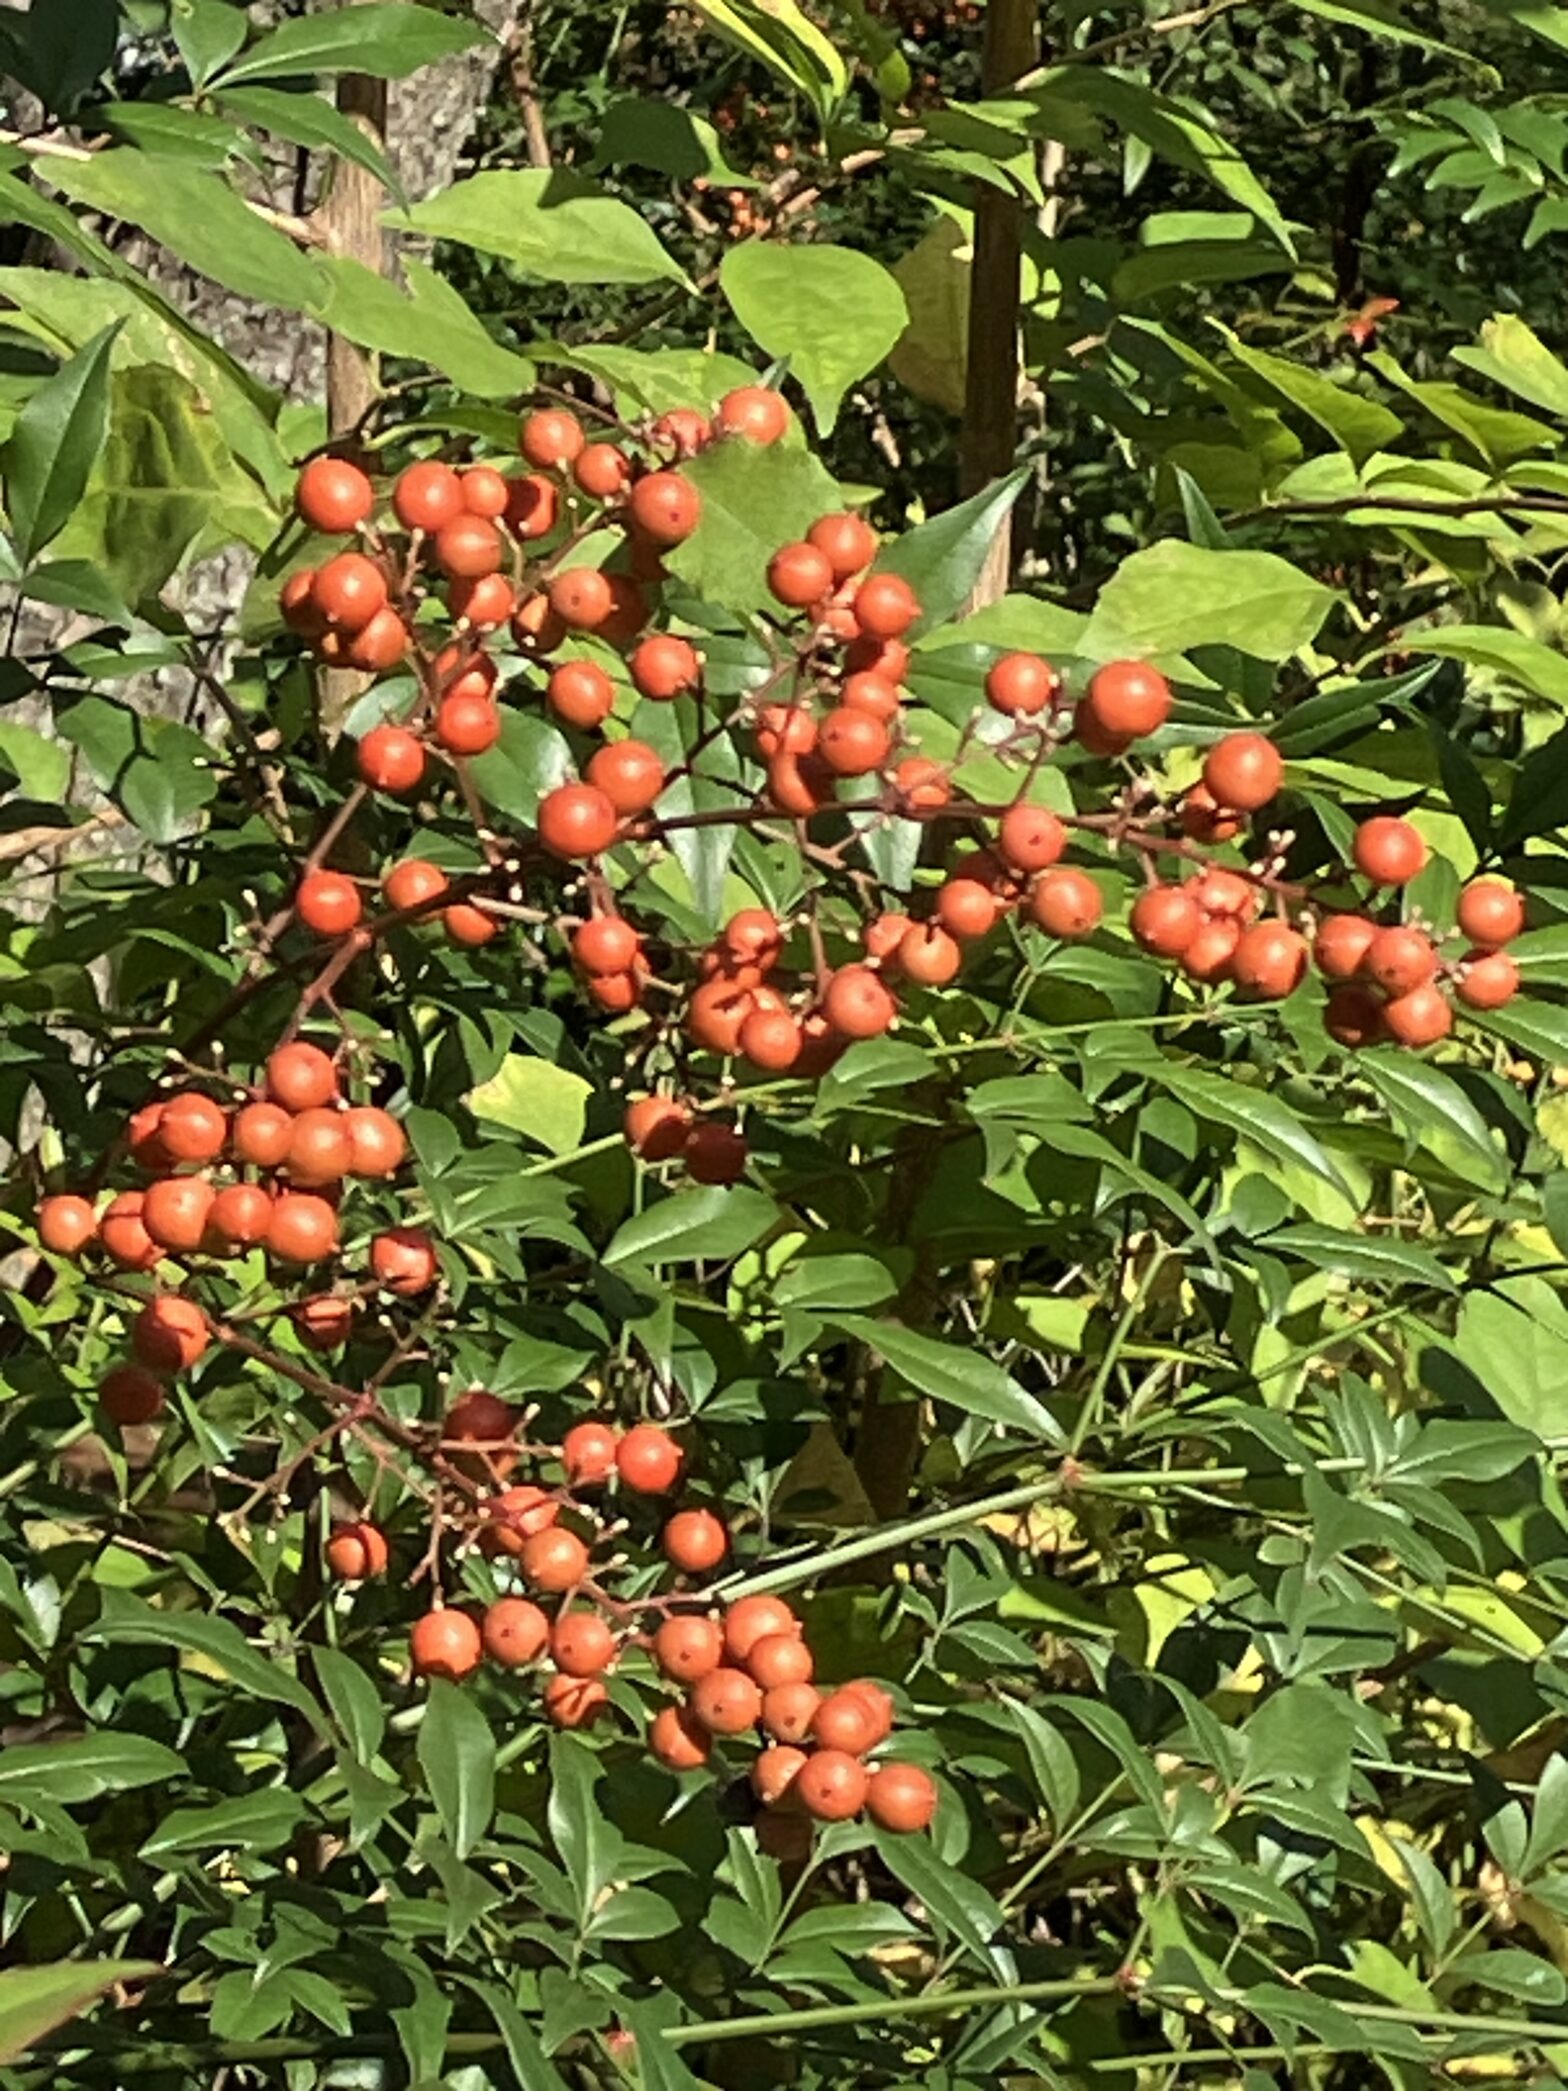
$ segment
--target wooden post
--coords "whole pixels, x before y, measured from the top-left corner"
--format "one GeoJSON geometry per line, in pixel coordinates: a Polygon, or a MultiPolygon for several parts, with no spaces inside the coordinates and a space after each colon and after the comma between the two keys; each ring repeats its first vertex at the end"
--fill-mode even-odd
{"type": "MultiPolygon", "coordinates": [[[[966,359],[966,396],[960,439],[960,490],[967,496],[1010,469],[1016,452],[1020,371],[1020,278],[1026,205],[1023,199],[989,185],[976,186],[966,359]]],[[[982,93],[999,95],[1037,63],[1037,0],[987,0],[982,51],[982,93]]],[[[1011,521],[1003,519],[970,602],[976,609],[1005,594],[1011,567],[1011,521]]]]}

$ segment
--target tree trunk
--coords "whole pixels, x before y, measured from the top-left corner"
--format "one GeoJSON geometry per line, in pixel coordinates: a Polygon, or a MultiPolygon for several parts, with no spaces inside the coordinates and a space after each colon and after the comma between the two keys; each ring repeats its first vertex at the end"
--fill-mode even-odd
{"type": "MultiPolygon", "coordinates": [[[[1026,205],[1022,198],[987,184],[976,187],[967,348],[966,396],[960,440],[961,492],[970,495],[1011,468],[1016,452],[1020,371],[1020,276],[1026,205]]],[[[982,55],[982,92],[999,95],[1037,63],[1036,0],[987,0],[982,55]]],[[[1011,567],[1011,520],[1006,517],[998,530],[969,606],[977,608],[1005,594],[1011,567]]]]}

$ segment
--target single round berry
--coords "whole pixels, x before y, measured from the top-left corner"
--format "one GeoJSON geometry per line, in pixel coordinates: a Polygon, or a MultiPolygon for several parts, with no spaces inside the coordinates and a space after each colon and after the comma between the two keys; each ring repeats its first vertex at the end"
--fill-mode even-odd
{"type": "Polygon", "coordinates": [[[673,634],[653,634],[640,642],[628,659],[628,669],[633,685],[641,695],[653,701],[667,702],[697,688],[701,678],[701,664],[693,646],[685,639],[673,634]]]}
{"type": "Polygon", "coordinates": [[[811,1682],[814,1672],[814,1658],[802,1635],[784,1632],[764,1635],[754,1642],[747,1655],[745,1667],[765,1693],[781,1686],[811,1682]]]}
{"type": "Polygon", "coordinates": [[[538,409],[525,416],[520,426],[518,439],[520,452],[529,463],[541,469],[563,469],[580,456],[585,448],[586,438],[581,424],[575,415],[565,408],[538,409]]]}
{"type": "Polygon", "coordinates": [[[1361,823],[1356,830],[1353,843],[1353,857],[1356,868],[1376,885],[1397,886],[1406,884],[1422,870],[1427,858],[1426,846],[1418,831],[1408,821],[1392,816],[1376,816],[1361,823]]]}
{"type": "Polygon", "coordinates": [[[98,1385],[98,1399],[107,1418],[121,1428],[147,1423],[157,1417],[166,1406],[163,1385],[152,1374],[135,1366],[121,1365],[110,1369],[98,1385]]]}
{"type": "Polygon", "coordinates": [[[205,1178],[190,1176],[163,1179],[149,1185],[143,1198],[142,1221],[150,1237],[166,1250],[185,1255],[201,1247],[216,1193],[205,1178]]]}
{"type": "Polygon", "coordinates": [[[699,1769],[708,1761],[712,1747],[710,1734],[687,1708],[671,1705],[661,1709],[649,1726],[648,1747],[657,1760],[672,1771],[689,1771],[699,1769]]]}
{"type": "Polygon", "coordinates": [[[843,710],[866,712],[886,726],[900,716],[902,703],[898,687],[884,677],[868,671],[858,671],[845,677],[841,694],[843,710]]]}
{"type": "Polygon", "coordinates": [[[259,1184],[235,1183],[224,1187],[213,1199],[209,1219],[211,1230],[231,1247],[250,1247],[264,1242],[270,1227],[274,1200],[271,1194],[259,1184]]]}
{"type": "Polygon", "coordinates": [[[482,463],[468,467],[458,476],[463,508],[469,514],[495,520],[503,516],[508,506],[509,484],[505,476],[492,465],[482,463]]]}
{"type": "Polygon", "coordinates": [[[610,578],[596,568],[579,567],[562,570],[549,582],[548,597],[550,608],[569,631],[592,631],[602,627],[611,614],[614,602],[610,578]]]}
{"type": "Polygon", "coordinates": [[[946,879],[936,895],[936,916],[943,929],[960,942],[984,937],[993,928],[1000,912],[1000,903],[996,895],[977,879],[960,876],[946,879]]]}
{"type": "Polygon", "coordinates": [[[1482,947],[1469,952],[1455,979],[1455,993],[1466,1006],[1484,1011],[1501,1007],[1513,998],[1520,988],[1519,967],[1507,953],[1482,947]]]}
{"type": "Polygon", "coordinates": [[[758,445],[770,445],[780,440],[787,431],[790,423],[790,410],[779,392],[767,387],[744,386],[727,393],[719,402],[714,419],[715,430],[725,435],[742,437],[758,445]]]}
{"type": "Polygon", "coordinates": [[[190,1369],[206,1353],[212,1334],[206,1312],[195,1302],[175,1293],[158,1295],[144,1307],[131,1326],[131,1348],[136,1359],[151,1370],[167,1374],[190,1369]]]}
{"type": "Polygon", "coordinates": [[[433,533],[465,511],[463,481],[452,467],[438,460],[424,460],[407,467],[400,475],[393,489],[392,504],[395,516],[405,529],[433,533]]]}
{"type": "Polygon", "coordinates": [[[753,1792],[765,1806],[776,1806],[787,1798],[800,1771],[808,1761],[806,1752],[789,1744],[774,1744],[761,1750],[753,1764],[750,1776],[753,1792]]]}
{"type": "Polygon", "coordinates": [[[786,1073],[800,1057],[804,1042],[800,1026],[789,1010],[754,1008],[742,1022],[738,1038],[738,1050],[753,1066],[770,1073],[786,1073]]]}
{"type": "Polygon", "coordinates": [[[275,1050],[266,1062],[266,1083],[270,1097],[287,1110],[295,1112],[331,1102],[338,1094],[338,1081],[333,1061],[318,1047],[296,1041],[275,1050]]]}
{"type": "Polygon", "coordinates": [[[712,440],[713,430],[706,416],[692,408],[677,408],[660,415],[650,429],[650,441],[657,446],[672,449],[679,455],[686,457],[695,455],[712,440]]]}
{"type": "Polygon", "coordinates": [[[328,1567],[334,1576],[344,1581],[358,1581],[384,1574],[389,1564],[389,1548],[385,1536],[374,1524],[362,1520],[336,1524],[329,1535],[324,1549],[328,1567]]]}
{"type": "Polygon", "coordinates": [[[335,1253],[338,1243],[338,1218],[333,1206],[325,1199],[312,1193],[290,1191],[275,1200],[267,1231],[266,1248],[282,1262],[308,1264],[323,1260],[335,1253]]]}
{"type": "Polygon", "coordinates": [[[550,1640],[550,1621],[541,1608],[528,1599],[510,1596],[498,1600],[487,1608],[482,1625],[483,1651],[504,1668],[518,1668],[534,1662],[543,1654],[550,1640]]]}
{"type": "Polygon", "coordinates": [[[638,1424],[622,1435],[616,1450],[616,1468],[621,1484],[639,1493],[664,1494],[674,1487],[681,1474],[684,1458],[681,1448],[668,1433],[656,1425],[638,1424]]]}
{"type": "Polygon", "coordinates": [[[1009,866],[1022,873],[1041,871],[1056,863],[1065,851],[1067,832],[1061,820],[1046,808],[1020,801],[1009,808],[1001,819],[996,847],[1009,866]]]}
{"type": "Polygon", "coordinates": [[[1232,917],[1214,917],[1203,920],[1182,955],[1181,964],[1185,976],[1208,985],[1214,985],[1228,978],[1233,956],[1242,934],[1242,924],[1232,917]]]}
{"type": "Polygon", "coordinates": [[[449,880],[439,868],[425,860],[410,857],[389,868],[382,878],[383,891],[389,907],[400,913],[423,908],[449,890],[449,880]]]}
{"type": "Polygon", "coordinates": [[[1172,694],[1167,679],[1145,663],[1133,661],[1118,661],[1104,666],[1091,678],[1085,701],[1089,714],[1102,733],[1123,740],[1149,735],[1164,724],[1172,707],[1172,694]]]}
{"type": "Polygon", "coordinates": [[[422,1229],[398,1227],[376,1235],[370,1243],[370,1268],[375,1281],[385,1289],[402,1298],[412,1298],[428,1290],[435,1282],[439,1268],[434,1245],[429,1235],[422,1229]]]}
{"type": "Polygon", "coordinates": [[[1437,964],[1437,953],[1429,937],[1410,925],[1396,925],[1376,930],[1368,944],[1362,960],[1361,971],[1392,998],[1407,994],[1434,976],[1437,964]]]}
{"type": "Polygon", "coordinates": [[[571,948],[574,961],[588,973],[621,973],[631,968],[640,954],[641,941],[636,930],[621,916],[596,916],[580,926],[572,935],[571,948]]]}
{"type": "Polygon", "coordinates": [[[608,1424],[590,1419],[573,1426],[566,1433],[561,1445],[561,1459],[569,1482],[575,1486],[597,1486],[607,1481],[615,1469],[617,1434],[608,1424]]]}
{"type": "Polygon", "coordinates": [[[1061,678],[1051,664],[1039,656],[1025,652],[1015,652],[1003,656],[992,665],[985,678],[986,697],[992,707],[1006,716],[1033,716],[1053,706],[1061,694],[1061,678]]]}
{"type": "Polygon", "coordinates": [[[641,740],[627,739],[602,746],[590,760],[586,774],[588,784],[602,792],[617,813],[628,816],[645,812],[653,805],[664,788],[665,772],[663,761],[649,745],[641,740]]]}
{"type": "Polygon", "coordinates": [[[1384,1003],[1382,1014],[1384,1028],[1397,1042],[1413,1048],[1420,1048],[1438,1042],[1452,1030],[1453,1014],[1449,1003],[1435,982],[1426,982],[1407,993],[1384,1003]]]}
{"type": "Polygon", "coordinates": [[[1359,973],[1372,943],[1379,933],[1377,925],[1365,917],[1354,914],[1338,914],[1327,917],[1318,927],[1313,939],[1313,957],[1318,970],[1327,978],[1334,981],[1349,980],[1359,973]]]}
{"type": "Polygon", "coordinates": [[[834,582],[841,583],[866,569],[875,557],[878,547],[877,535],[861,516],[846,512],[822,517],[812,524],[807,534],[808,541],[828,558],[834,582]]]}
{"type": "Polygon", "coordinates": [[[1238,987],[1248,993],[1267,999],[1280,999],[1290,994],[1306,974],[1308,955],[1305,939],[1286,922],[1270,920],[1252,925],[1243,932],[1232,955],[1231,974],[1238,987]]]}
{"type": "Polygon", "coordinates": [[[866,1812],[879,1827],[897,1833],[918,1832],[928,1827],[936,1812],[938,1792],[934,1782],[920,1766],[890,1760],[875,1769],[868,1780],[865,1801],[866,1812]]]}
{"type": "Polygon", "coordinates": [[[808,1741],[816,1713],[821,1703],[821,1695],[810,1682],[794,1681],[773,1686],[765,1689],[760,1725],[766,1733],[780,1741],[798,1744],[808,1741]]]}
{"type": "Polygon", "coordinates": [[[646,1163],[656,1163],[673,1159],[685,1147],[691,1128],[691,1113],[687,1107],[674,1099],[660,1096],[647,1096],[633,1101],[627,1108],[622,1124],[628,1146],[646,1163]]]}
{"type": "Polygon", "coordinates": [[[890,573],[872,573],[859,585],[853,601],[854,615],[861,633],[875,639],[898,639],[921,615],[921,606],[911,587],[901,576],[890,573]]]}
{"type": "Polygon", "coordinates": [[[597,856],[610,846],[618,830],[616,809],[604,792],[590,783],[561,785],[544,797],[538,808],[538,831],[541,842],[553,854],[567,860],[597,856]]]}
{"type": "Polygon", "coordinates": [[[357,1177],[376,1179],[390,1178],[401,1165],[407,1155],[407,1137],[398,1121],[378,1106],[355,1106],[344,1112],[343,1119],[350,1141],[349,1171],[357,1177]]]}
{"type": "Polygon", "coordinates": [[[37,1210],[36,1223],[41,1245],[51,1253],[68,1257],[77,1256],[96,1237],[98,1225],[93,1206],[88,1199],[74,1194],[58,1194],[42,1199],[37,1210]]]}
{"type": "Polygon", "coordinates": [[[579,489],[593,499],[608,501],[617,498],[625,489],[631,479],[631,464],[623,452],[612,442],[587,443],[572,464],[572,476],[579,489]]]}
{"type": "Polygon", "coordinates": [[[1480,879],[1466,887],[1459,897],[1457,920],[1460,931],[1476,946],[1494,949],[1510,941],[1522,932],[1525,924],[1524,898],[1518,891],[1496,879],[1480,879]]]}
{"type": "Polygon", "coordinates": [[[500,926],[496,918],[478,906],[459,902],[446,907],[442,912],[443,929],[450,940],[465,948],[478,948],[488,944],[499,934],[500,926]]]}
{"type": "Polygon", "coordinates": [[[558,1617],[550,1633],[550,1655],[558,1669],[566,1674],[581,1677],[600,1675],[614,1665],[617,1652],[615,1636],[605,1619],[596,1612],[578,1610],[558,1617]]]}
{"type": "Polygon", "coordinates": [[[862,1040],[882,1035],[890,1028],[897,1014],[897,1004],[878,975],[866,966],[849,965],[840,968],[830,979],[822,1005],[827,1021],[840,1036],[854,1040],[862,1040]]]}
{"type": "Polygon", "coordinates": [[[1277,795],[1283,781],[1284,763],[1275,745],[1264,735],[1250,730],[1227,735],[1210,749],[1204,762],[1203,783],[1219,806],[1241,812],[1257,812],[1277,795]]]}
{"type": "Polygon", "coordinates": [[[803,541],[785,545],[772,556],[767,569],[768,586],[775,598],[787,608],[803,609],[816,604],[829,592],[833,581],[832,568],[825,554],[813,545],[803,541]]]}
{"type": "Polygon", "coordinates": [[[518,539],[528,542],[547,536],[555,527],[559,516],[559,490],[554,481],[534,472],[510,480],[506,516],[507,526],[518,539]]]}
{"type": "Polygon", "coordinates": [[[688,1175],[696,1182],[709,1185],[726,1185],[734,1183],[743,1176],[749,1161],[750,1150],[746,1139],[734,1128],[709,1119],[693,1128],[682,1151],[688,1175]]]}
{"type": "Polygon", "coordinates": [[[1179,958],[1196,935],[1203,918],[1202,911],[1185,886],[1151,886],[1134,901],[1128,923],[1135,941],[1159,958],[1179,958]]]}
{"type": "Polygon", "coordinates": [[[290,1310],[290,1318],[302,1341],[313,1351],[328,1351],[341,1346],[352,1333],[355,1305],[353,1300],[324,1293],[305,1299],[290,1310]]]}
{"type": "Polygon", "coordinates": [[[809,1814],[819,1820],[833,1822],[848,1820],[857,1815],[865,1803],[869,1781],[865,1767],[853,1755],[835,1747],[824,1747],[814,1752],[797,1774],[791,1789],[793,1795],[809,1814]]]}
{"type": "Polygon", "coordinates": [[[813,1739],[823,1748],[858,1755],[873,1747],[878,1738],[876,1715],[868,1700],[860,1692],[841,1687],[823,1699],[814,1717],[812,1728],[813,1739]]]}
{"type": "Polygon", "coordinates": [[[308,527],[324,534],[344,535],[368,519],[374,509],[374,493],[370,480],[361,469],[346,459],[324,456],[311,459],[301,470],[296,488],[296,509],[308,527]]]}
{"type": "Polygon", "coordinates": [[[602,724],[614,708],[615,688],[608,675],[595,663],[583,659],[560,663],[552,670],[546,684],[546,698],[553,711],[568,724],[589,731],[602,724]]]}
{"type": "Polygon", "coordinates": [[[446,1606],[428,1613],[415,1622],[410,1634],[410,1655],[415,1676],[459,1682],[478,1667],[483,1651],[481,1629],[467,1613],[446,1606]]]}
{"type": "Polygon", "coordinates": [[[670,1564],[686,1574],[706,1573],[720,1565],[728,1550],[728,1532],[722,1520],[709,1510],[692,1509],[676,1513],[665,1525],[660,1536],[660,1546],[670,1564]]]}
{"type": "Polygon", "coordinates": [[[203,1164],[213,1160],[221,1153],[229,1134],[228,1115],[213,1100],[197,1092],[184,1092],[169,1099],[163,1109],[158,1128],[159,1141],[171,1160],[203,1164]]]}
{"type": "Polygon", "coordinates": [[[629,500],[629,510],[632,520],[643,536],[656,546],[673,547],[691,536],[698,526],[702,512],[701,496],[691,482],[675,471],[658,471],[645,476],[634,485],[629,500]]]}
{"type": "Polygon", "coordinates": [[[722,1666],[709,1672],[694,1684],[689,1705],[695,1718],[712,1734],[735,1735],[755,1727],[762,1711],[762,1693],[749,1675],[738,1669],[722,1666]]]}
{"type": "Polygon", "coordinates": [[[847,777],[865,776],[880,768],[889,756],[890,742],[887,727],[870,710],[860,705],[846,703],[825,715],[820,725],[817,746],[822,759],[835,774],[847,777]]]}
{"type": "Polygon", "coordinates": [[[348,552],[336,555],[317,571],[312,589],[312,600],[328,626],[350,634],[360,632],[388,604],[387,582],[381,568],[363,554],[348,552]]]}
{"type": "Polygon", "coordinates": [[[1088,875],[1072,868],[1061,867],[1048,871],[1034,884],[1029,897],[1029,910],[1034,921],[1051,936],[1067,939],[1088,936],[1097,927],[1103,913],[1103,902],[1098,888],[1088,875]]]}
{"type": "Polygon", "coordinates": [[[362,915],[362,905],[358,889],[352,880],[342,873],[317,871],[307,875],[301,882],[296,895],[296,912],[303,923],[318,934],[331,937],[341,936],[357,925],[362,915]]]}
{"type": "Polygon", "coordinates": [[[357,766],[361,779],[376,789],[395,794],[411,791],[421,782],[425,769],[425,750],[418,736],[405,727],[383,724],[372,729],[359,742],[356,753],[357,766]]]}
{"type": "Polygon", "coordinates": [[[504,557],[503,540],[494,523],[487,518],[471,514],[465,511],[438,529],[432,542],[435,563],[450,580],[473,580],[500,571],[504,557]]]}
{"type": "Polygon", "coordinates": [[[962,967],[962,950],[960,945],[943,927],[927,923],[910,926],[896,947],[897,969],[907,979],[922,986],[943,986],[955,979],[962,967]]]}
{"type": "Polygon", "coordinates": [[[575,1533],[560,1525],[553,1525],[526,1538],[520,1557],[520,1567],[525,1580],[534,1588],[549,1594],[560,1594],[577,1587],[588,1573],[589,1560],[587,1547],[575,1533]]]}
{"type": "Polygon", "coordinates": [[[693,1684],[719,1667],[723,1653],[723,1636],[716,1622],[708,1618],[688,1615],[670,1617],[661,1622],[653,1637],[652,1650],[655,1662],[663,1675],[678,1683],[693,1684]]]}

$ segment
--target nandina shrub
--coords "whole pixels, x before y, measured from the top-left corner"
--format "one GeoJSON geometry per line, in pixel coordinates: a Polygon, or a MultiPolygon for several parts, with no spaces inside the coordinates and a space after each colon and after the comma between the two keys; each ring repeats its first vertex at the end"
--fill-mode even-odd
{"type": "MultiPolygon", "coordinates": [[[[219,742],[139,718],[111,693],[153,629],[131,616],[48,661],[42,691],[137,848],[19,888],[7,959],[18,1009],[0,1130],[17,1146],[0,1547],[6,1936],[34,1991],[4,2054],[108,1989],[109,2002],[24,2064],[21,2077],[570,2082],[1022,2083],[1194,2068],[1425,2071],[1450,2049],[1528,2056],[1568,2027],[1551,1947],[1562,1906],[1556,1357],[1563,1253],[1553,1063],[1568,1058],[1549,822],[1555,742],[1515,763],[1488,707],[1411,728],[1420,675],[1359,674],[1330,591],[1276,552],[1232,546],[1198,502],[1192,535],[1130,553],[1087,614],[1019,592],[969,607],[1013,481],[899,533],[874,489],[836,483],[776,374],[610,348],[611,382],[396,412],[276,476],[246,629],[221,664],[190,634],[170,649],[224,700],[219,742]]],[[[10,509],[36,515],[43,467],[87,448],[103,342],[40,388],[54,445],[11,452],[10,509]]]]}

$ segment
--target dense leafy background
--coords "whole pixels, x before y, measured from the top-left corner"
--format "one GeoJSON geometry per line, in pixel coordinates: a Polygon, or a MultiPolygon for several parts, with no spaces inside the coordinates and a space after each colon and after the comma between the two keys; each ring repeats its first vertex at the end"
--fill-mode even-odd
{"type": "MultiPolygon", "coordinates": [[[[78,4],[6,18],[21,144],[0,164],[8,578],[59,621],[14,625],[0,740],[10,795],[0,1131],[17,1153],[0,1455],[4,2050],[117,1988],[16,2080],[492,2083],[614,2082],[629,2027],[648,2091],[691,2084],[1420,2083],[1453,2067],[1549,2079],[1568,2048],[1565,1507],[1567,930],[1558,838],[1568,804],[1568,691],[1557,575],[1568,507],[1560,270],[1567,12],[1547,7],[1212,6],[1177,30],[1112,7],[1062,13],[1040,78],[978,113],[977,14],[756,5],[535,11],[532,71],[557,166],[527,169],[511,84],[470,170],[446,193],[397,205],[403,273],[384,283],[245,207],[264,162],[356,146],[318,91],[349,65],[404,76],[478,33],[461,16],[380,5],[257,27],[226,0],[78,4]],[[888,1041],[856,1049],[817,1093],[777,1085],[751,1101],[754,1180],[725,1193],[638,1181],[617,1136],[623,1045],[514,945],[470,957],[408,939],[398,995],[362,1011],[387,1027],[384,1096],[407,1114],[452,1301],[386,1398],[431,1415],[449,1377],[540,1401],[546,1430],[606,1401],[695,1417],[707,1480],[744,1528],[739,1580],[795,1589],[834,1673],[886,1675],[945,1799],[929,1844],[833,1831],[801,1872],[759,1852],[740,1785],[661,1773],[629,1734],[550,1738],[507,1684],[418,1692],[405,1682],[402,1584],[324,1596],[318,1545],[332,1503],[369,1477],[304,1472],[275,1523],[243,1514],[248,1491],[315,1428],[309,1403],[233,1354],[213,1357],[157,1444],[98,1434],[91,1387],[119,1344],[121,1306],[61,1265],[25,1283],[35,1191],[86,1169],[177,1045],[201,1039],[234,980],[237,938],[288,891],[291,862],[349,772],[268,609],[277,571],[304,555],[286,518],[292,464],[322,429],[249,376],[123,259],[130,226],[215,283],[384,353],[386,455],[440,439],[508,452],[514,400],[536,376],[662,409],[781,360],[824,466],[795,449],[713,500],[726,517],[681,563],[739,679],[762,546],[829,486],[876,484],[883,527],[945,515],[954,499],[969,213],[977,180],[1030,205],[1016,593],[921,647],[911,687],[957,740],[991,645],[1039,645],[1072,671],[1124,649],[1158,656],[1179,682],[1179,727],[1155,753],[1185,783],[1197,741],[1247,717],[1275,720],[1297,812],[1296,868],[1333,873],[1358,811],[1408,806],[1435,854],[1412,900],[1441,919],[1478,860],[1508,869],[1535,895],[1523,1001],[1427,1060],[1332,1050],[1310,985],[1275,1016],[1177,989],[1116,927],[1072,951],[1008,942],[888,1041]],[[180,577],[236,544],[262,564],[234,636],[186,619],[180,577]]],[[[795,898],[789,853],[712,841],[684,854],[661,891],[674,919],[697,927],[743,896],[795,898]]],[[[959,610],[996,516],[985,506],[905,548],[929,605],[959,610]]],[[[491,803],[521,824],[565,754],[548,728],[517,728],[483,778],[491,803]]],[[[285,983],[224,1030],[231,1062],[252,1063],[289,1012],[285,983]]],[[[383,809],[363,832],[368,862],[407,844],[404,817],[383,809]]],[[[413,1503],[384,1505],[401,1559],[421,1548],[413,1503]]],[[[650,1674],[630,1661],[613,1689],[640,1726],[650,1674]]],[[[472,845],[454,822],[418,845],[456,869],[472,845]]]]}

